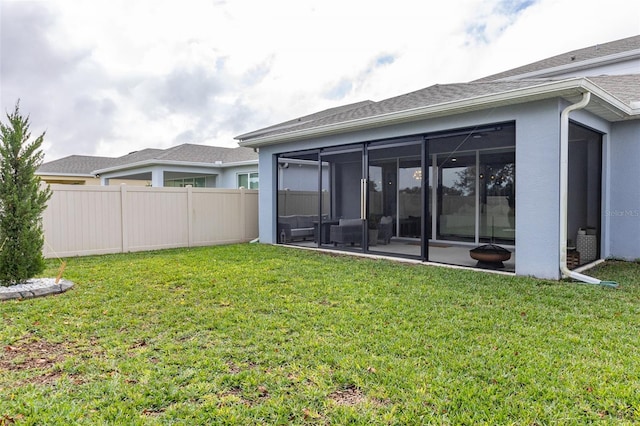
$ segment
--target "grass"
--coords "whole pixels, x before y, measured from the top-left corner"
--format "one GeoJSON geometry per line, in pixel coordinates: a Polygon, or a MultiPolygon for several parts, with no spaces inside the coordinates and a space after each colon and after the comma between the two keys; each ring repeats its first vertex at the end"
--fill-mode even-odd
{"type": "MultiPolygon", "coordinates": [[[[20,424],[432,424],[630,424],[640,422],[640,263],[610,262],[592,273],[622,283],[618,289],[338,256],[265,245],[234,245],[230,246],[68,259],[65,277],[77,285],[60,296],[0,303],[0,424],[20,424]]],[[[55,276],[60,262],[51,260],[44,276],[55,276]]]]}

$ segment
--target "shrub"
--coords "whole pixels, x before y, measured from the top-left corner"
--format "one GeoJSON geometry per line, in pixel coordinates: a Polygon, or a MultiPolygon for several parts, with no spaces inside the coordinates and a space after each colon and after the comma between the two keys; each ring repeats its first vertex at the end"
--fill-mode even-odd
{"type": "Polygon", "coordinates": [[[7,115],[7,125],[0,122],[0,284],[6,286],[21,283],[44,270],[44,259],[42,253],[44,238],[41,220],[41,216],[51,195],[50,188],[41,186],[40,179],[35,173],[37,169],[42,163],[43,153],[40,149],[44,138],[44,133],[30,142],[29,118],[21,116],[19,110],[19,103],[17,103],[14,112],[7,115]]]}

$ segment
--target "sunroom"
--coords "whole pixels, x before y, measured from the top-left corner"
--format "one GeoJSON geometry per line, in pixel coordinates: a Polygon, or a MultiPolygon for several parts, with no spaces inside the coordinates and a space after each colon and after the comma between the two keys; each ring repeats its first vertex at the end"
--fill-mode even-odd
{"type": "MultiPolygon", "coordinates": [[[[277,243],[385,255],[448,264],[516,272],[516,246],[516,122],[500,122],[487,125],[316,149],[277,153],[277,243]],[[479,247],[504,254],[491,260],[474,255],[479,247]],[[307,183],[291,189],[287,183],[293,181],[307,183]]],[[[579,239],[568,241],[569,257],[574,267],[599,258],[600,207],[602,147],[600,134],[572,122],[571,127],[569,181],[570,188],[569,233],[579,239]],[[576,243],[584,244],[589,239],[589,257],[576,258],[576,243]]]]}
{"type": "Polygon", "coordinates": [[[307,170],[306,181],[316,183],[298,191],[278,185],[278,234],[280,243],[396,256],[475,267],[477,261],[470,257],[469,250],[482,244],[499,244],[512,254],[503,265],[493,265],[506,270],[515,271],[515,123],[497,123],[495,125],[367,142],[343,146],[278,154],[279,180],[287,180],[287,174],[297,171],[295,167],[285,168],[281,165],[304,162],[307,170]]]}
{"type": "Polygon", "coordinates": [[[618,204],[620,189],[627,181],[611,181],[618,171],[611,163],[627,139],[626,126],[617,124],[617,117],[634,112],[584,78],[558,81],[435,86],[394,99],[348,106],[295,120],[284,127],[276,126],[239,136],[240,145],[260,150],[260,242],[396,257],[436,263],[497,270],[554,279],[569,275],[583,279],[573,269],[618,252],[622,235],[606,212],[618,204]],[[455,98],[457,94],[472,90],[487,90],[471,98],[455,98]],[[494,256],[487,260],[478,248],[488,248],[494,256]],[[451,102],[441,102],[447,95],[451,102]]]}

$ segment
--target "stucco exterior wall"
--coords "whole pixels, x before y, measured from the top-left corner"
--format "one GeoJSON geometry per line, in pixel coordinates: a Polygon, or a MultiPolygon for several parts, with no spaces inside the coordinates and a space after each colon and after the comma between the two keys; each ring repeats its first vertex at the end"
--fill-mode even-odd
{"type": "Polygon", "coordinates": [[[219,175],[217,183],[217,187],[221,188],[236,189],[237,187],[237,177],[238,173],[249,173],[258,172],[258,164],[251,164],[253,165],[248,165],[229,167],[220,169],[221,174],[219,175]]]}
{"type": "Polygon", "coordinates": [[[187,178],[202,176],[207,176],[207,186],[211,187],[233,189],[237,189],[237,174],[241,173],[258,172],[258,164],[250,164],[248,165],[240,165],[228,167],[204,167],[182,166],[172,166],[168,167],[159,165],[140,167],[136,169],[126,170],[103,174],[101,177],[103,185],[116,185],[121,182],[129,182],[121,178],[136,175],[141,180],[128,180],[139,185],[151,184],[155,187],[163,187],[166,178],[178,179],[182,177],[187,178]]]}
{"type": "Polygon", "coordinates": [[[113,185],[117,184],[117,180],[138,180],[146,186],[150,183],[152,187],[164,187],[165,173],[179,174],[184,173],[186,177],[192,177],[198,175],[204,176],[211,175],[217,175],[220,168],[206,167],[172,166],[168,167],[160,165],[149,165],[140,167],[133,169],[128,169],[111,172],[102,173],[100,179],[103,186],[113,185]]]}
{"type": "Polygon", "coordinates": [[[559,271],[559,141],[560,110],[557,102],[545,101],[520,109],[516,123],[516,274],[521,275],[531,275],[542,278],[556,279],[560,278],[559,271]]]}
{"type": "Polygon", "coordinates": [[[606,256],[631,260],[640,259],[640,174],[638,166],[640,162],[640,123],[635,121],[616,123],[612,126],[608,155],[609,159],[608,177],[610,181],[610,192],[608,204],[604,210],[604,219],[607,224],[609,236],[606,256]]]}

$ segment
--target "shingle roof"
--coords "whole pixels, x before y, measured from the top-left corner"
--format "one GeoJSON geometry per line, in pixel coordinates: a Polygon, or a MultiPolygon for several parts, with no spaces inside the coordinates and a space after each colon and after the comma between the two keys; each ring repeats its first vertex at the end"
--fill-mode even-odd
{"type": "Polygon", "coordinates": [[[121,157],[117,157],[112,165],[114,166],[139,162],[155,158],[159,155],[165,151],[161,149],[148,148],[138,151],[134,151],[121,157]]]}
{"type": "MultiPolygon", "coordinates": [[[[299,120],[299,124],[294,124],[287,126],[273,126],[250,133],[237,136],[238,140],[250,140],[255,137],[261,137],[281,134],[355,120],[384,115],[419,108],[448,103],[481,96],[507,92],[527,88],[554,81],[550,79],[543,80],[534,79],[519,81],[497,81],[447,84],[438,84],[412,92],[377,102],[368,102],[360,107],[343,110],[337,113],[323,115],[314,120],[299,120]]],[[[296,123],[295,119],[288,123],[296,123]]]]}
{"type": "Polygon", "coordinates": [[[640,101],[640,74],[633,74],[629,75],[594,76],[587,78],[617,98],[625,104],[629,105],[633,102],[640,101]]]}
{"type": "Polygon", "coordinates": [[[529,87],[543,83],[546,80],[530,80],[526,81],[491,82],[479,83],[466,83],[438,84],[412,92],[377,102],[371,103],[356,110],[349,111],[343,115],[349,118],[359,118],[390,113],[449,102],[495,93],[519,89],[529,87]]]}
{"type": "Polygon", "coordinates": [[[160,161],[192,163],[215,163],[219,161],[224,164],[247,161],[257,161],[258,155],[252,149],[240,147],[236,148],[230,148],[191,144],[184,144],[166,149],[146,149],[133,152],[117,158],[74,155],[43,164],[38,170],[38,174],[74,174],[91,175],[97,170],[139,163],[146,161],[160,161]]]}
{"type": "Polygon", "coordinates": [[[348,111],[355,110],[361,107],[375,103],[375,102],[368,100],[359,102],[332,108],[324,110],[271,126],[252,132],[243,135],[239,138],[248,138],[255,137],[291,128],[295,128],[306,123],[315,121],[335,115],[347,113],[348,111]]]}
{"type": "Polygon", "coordinates": [[[62,174],[85,175],[89,176],[93,170],[112,166],[116,159],[109,157],[86,156],[80,155],[73,155],[66,157],[42,164],[38,170],[38,174],[62,174]]]}
{"type": "Polygon", "coordinates": [[[197,162],[208,162],[213,163],[217,161],[224,163],[229,163],[245,161],[257,160],[258,156],[253,150],[249,149],[228,148],[189,144],[183,144],[166,150],[161,154],[154,158],[159,160],[174,161],[197,162]]]}
{"type": "Polygon", "coordinates": [[[509,70],[478,79],[476,82],[497,80],[501,79],[557,67],[568,65],[577,65],[582,62],[630,51],[640,49],[640,36],[633,36],[627,38],[567,52],[509,70]]]}

